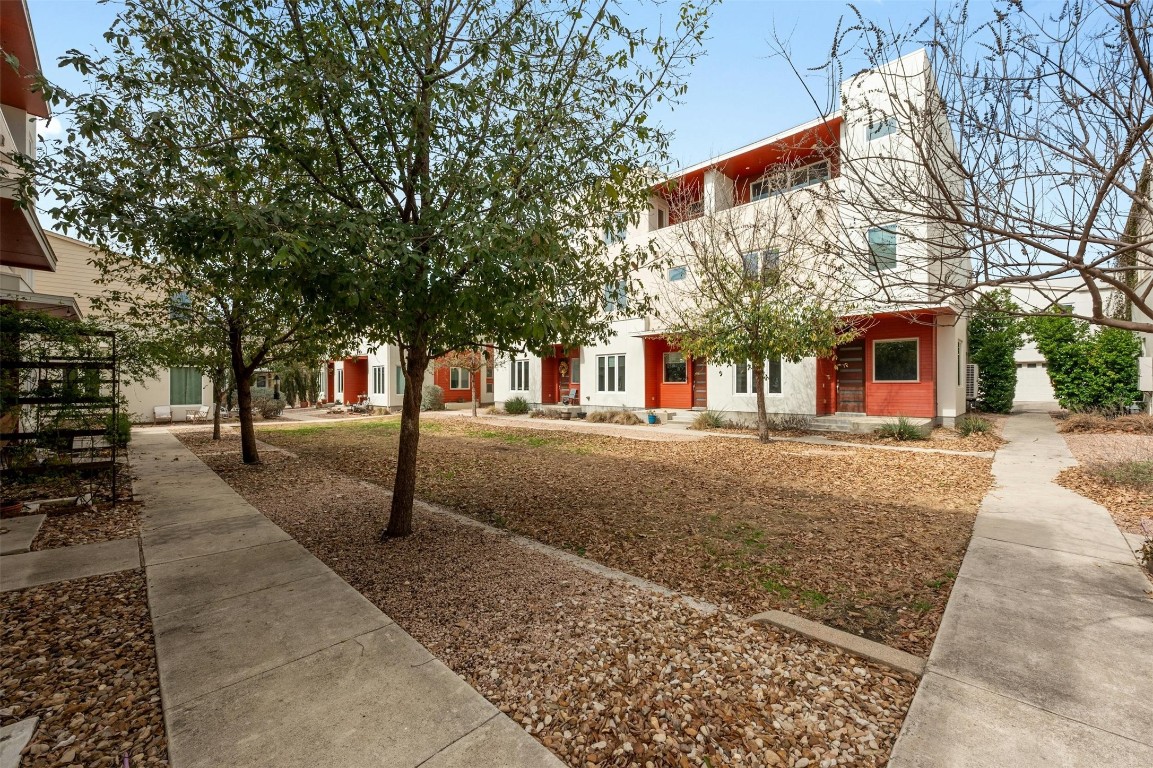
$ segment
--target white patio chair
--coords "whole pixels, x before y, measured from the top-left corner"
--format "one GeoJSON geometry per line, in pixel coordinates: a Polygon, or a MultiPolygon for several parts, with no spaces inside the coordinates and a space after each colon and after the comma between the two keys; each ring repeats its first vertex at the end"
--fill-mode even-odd
{"type": "Polygon", "coordinates": [[[210,410],[208,405],[202,405],[194,411],[192,410],[187,411],[185,415],[186,420],[192,422],[196,423],[204,420],[208,417],[210,410]]]}
{"type": "Polygon", "coordinates": [[[154,419],[154,425],[160,421],[166,419],[170,424],[173,420],[172,407],[169,405],[162,405],[153,407],[154,419]]]}

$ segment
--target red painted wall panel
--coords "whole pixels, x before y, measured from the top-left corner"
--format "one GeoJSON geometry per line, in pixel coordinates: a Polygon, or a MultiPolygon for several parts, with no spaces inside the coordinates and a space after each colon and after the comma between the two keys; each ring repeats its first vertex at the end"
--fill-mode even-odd
{"type": "Polygon", "coordinates": [[[912,321],[901,318],[879,318],[865,333],[866,387],[866,411],[868,415],[887,416],[936,417],[936,369],[935,328],[933,316],[925,315],[918,321],[912,321]],[[917,382],[886,383],[874,381],[873,356],[873,343],[878,340],[915,338],[919,340],[919,373],[917,382]]]}
{"type": "Polygon", "coordinates": [[[558,365],[561,359],[554,356],[541,359],[541,400],[542,404],[555,404],[559,402],[558,397],[558,365]]]}
{"type": "Polygon", "coordinates": [[[833,414],[836,410],[835,391],[836,371],[834,362],[832,358],[818,358],[816,374],[817,378],[817,415],[833,414]]]}
{"type": "Polygon", "coordinates": [[[366,358],[346,358],[344,362],[344,385],[343,402],[347,405],[358,403],[360,395],[368,393],[368,363],[366,358]]]}

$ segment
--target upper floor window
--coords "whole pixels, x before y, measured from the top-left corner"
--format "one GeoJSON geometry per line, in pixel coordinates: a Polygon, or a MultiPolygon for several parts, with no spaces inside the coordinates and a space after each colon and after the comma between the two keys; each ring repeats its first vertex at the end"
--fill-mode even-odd
{"type": "Polygon", "coordinates": [[[667,279],[670,281],[679,281],[685,279],[687,276],[687,267],[682,265],[680,266],[675,266],[669,269],[667,279]]]}
{"type": "Polygon", "coordinates": [[[657,229],[661,229],[666,227],[668,223],[668,215],[664,208],[657,208],[656,212],[657,220],[657,229]]]}
{"type": "MultiPolygon", "coordinates": [[[[760,385],[753,374],[753,367],[751,362],[743,362],[736,365],[734,381],[736,394],[756,394],[760,385]]],[[[766,361],[764,372],[767,382],[766,394],[780,394],[782,390],[782,378],[781,357],[766,361]]]]}
{"type": "Polygon", "coordinates": [[[602,237],[605,243],[609,245],[622,242],[626,239],[627,233],[627,224],[624,213],[618,213],[607,223],[602,231],[602,237]]]}
{"type": "Polygon", "coordinates": [[[815,163],[793,168],[788,168],[768,173],[752,183],[750,187],[750,201],[755,201],[777,195],[824,181],[830,177],[830,166],[828,160],[822,160],[815,163]]]}
{"type": "Polygon", "coordinates": [[[758,280],[765,281],[778,270],[780,261],[780,252],[776,249],[764,249],[743,254],[744,276],[749,280],[758,280]]]}
{"type": "Polygon", "coordinates": [[[872,271],[881,272],[896,269],[898,263],[897,254],[897,230],[891,226],[869,228],[867,235],[871,263],[870,267],[872,271]]]}
{"type": "Polygon", "coordinates": [[[604,309],[606,313],[611,313],[615,311],[623,311],[628,309],[628,280],[620,280],[613,283],[607,284],[604,288],[604,295],[603,299],[604,309]]]}
{"type": "Polygon", "coordinates": [[[191,299],[187,292],[180,291],[174,294],[170,297],[169,304],[169,309],[170,319],[184,321],[190,318],[191,299]]]}
{"type": "Polygon", "coordinates": [[[866,130],[866,140],[870,142],[890,135],[896,133],[898,129],[898,122],[896,118],[892,116],[883,116],[874,121],[870,122],[866,130]]]}

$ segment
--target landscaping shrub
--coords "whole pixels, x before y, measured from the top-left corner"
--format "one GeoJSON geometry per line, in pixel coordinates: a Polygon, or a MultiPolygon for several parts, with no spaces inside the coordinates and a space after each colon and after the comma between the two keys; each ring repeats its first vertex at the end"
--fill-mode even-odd
{"type": "Polygon", "coordinates": [[[729,425],[728,420],[724,417],[723,412],[717,411],[707,410],[697,414],[692,423],[691,428],[697,430],[706,430],[723,428],[729,425]]]}
{"type": "Polygon", "coordinates": [[[975,302],[968,332],[969,362],[979,365],[978,402],[982,410],[995,413],[1008,413],[1012,407],[1017,379],[1015,352],[1022,346],[1025,327],[1022,321],[1010,314],[1019,310],[1007,289],[1000,289],[983,295],[975,302]]]}
{"type": "Polygon", "coordinates": [[[1058,428],[1061,433],[1114,433],[1147,434],[1153,435],[1153,415],[1147,414],[1128,414],[1110,418],[1106,414],[1099,412],[1072,413],[1062,420],[1058,428]]]}
{"type": "Polygon", "coordinates": [[[1063,408],[1075,411],[1098,410],[1120,412],[1140,397],[1138,386],[1140,343],[1133,333],[1121,329],[1106,327],[1092,332],[1088,323],[1066,316],[1034,317],[1029,326],[1029,331],[1047,363],[1049,375],[1058,401],[1063,408]]]}
{"type": "Polygon", "coordinates": [[[105,438],[108,443],[114,445],[118,448],[124,448],[129,444],[131,437],[131,421],[129,415],[124,413],[120,413],[114,418],[110,413],[105,421],[105,438]]]}
{"type": "Polygon", "coordinates": [[[963,437],[967,437],[974,434],[986,434],[993,431],[993,424],[987,419],[970,414],[964,414],[956,419],[954,427],[957,432],[963,437]]]}
{"type": "Polygon", "coordinates": [[[504,405],[504,411],[511,415],[523,415],[529,413],[529,405],[526,399],[518,396],[518,397],[509,398],[504,405]]]}
{"type": "Polygon", "coordinates": [[[562,419],[562,412],[560,409],[552,408],[546,408],[542,409],[538,408],[529,413],[531,418],[558,419],[562,419]]]}
{"type": "Polygon", "coordinates": [[[1153,460],[1147,461],[1139,461],[1134,460],[1117,462],[1091,464],[1087,468],[1090,473],[1110,483],[1140,489],[1153,488],[1153,460]]]}
{"type": "Polygon", "coordinates": [[[618,411],[602,410],[589,412],[585,420],[591,423],[602,423],[624,425],[634,425],[643,424],[642,420],[631,411],[622,409],[618,411]]]}
{"type": "Polygon", "coordinates": [[[445,410],[445,405],[444,390],[440,386],[433,384],[425,384],[422,390],[422,410],[429,411],[441,411],[445,410]]]}
{"type": "Polygon", "coordinates": [[[283,397],[276,399],[269,397],[253,398],[253,406],[261,416],[267,419],[276,418],[280,416],[286,406],[286,402],[283,397]]]}
{"type": "Polygon", "coordinates": [[[1138,559],[1142,566],[1151,574],[1153,574],[1153,527],[1143,523],[1144,540],[1141,547],[1137,552],[1138,559]]]}
{"type": "Polygon", "coordinates": [[[485,412],[488,415],[502,415],[506,413],[503,409],[499,407],[494,405],[486,409],[485,412]]]}
{"type": "Polygon", "coordinates": [[[809,417],[801,414],[767,414],[767,421],[770,430],[779,431],[803,431],[808,430],[811,425],[811,421],[809,417]]]}
{"type": "Polygon", "coordinates": [[[922,440],[927,438],[927,429],[902,416],[895,421],[886,423],[876,430],[876,434],[884,438],[902,441],[922,440]]]}

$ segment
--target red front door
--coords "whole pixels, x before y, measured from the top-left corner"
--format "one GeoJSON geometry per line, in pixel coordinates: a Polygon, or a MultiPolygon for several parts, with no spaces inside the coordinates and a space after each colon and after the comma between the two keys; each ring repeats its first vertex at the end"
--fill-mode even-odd
{"type": "Polygon", "coordinates": [[[692,358],[692,408],[707,409],[707,363],[705,359],[701,358],[692,358]]]}

